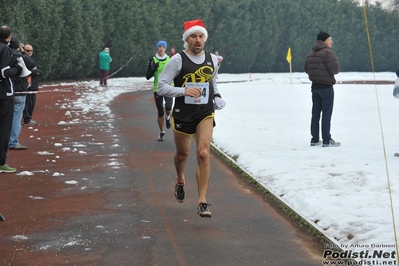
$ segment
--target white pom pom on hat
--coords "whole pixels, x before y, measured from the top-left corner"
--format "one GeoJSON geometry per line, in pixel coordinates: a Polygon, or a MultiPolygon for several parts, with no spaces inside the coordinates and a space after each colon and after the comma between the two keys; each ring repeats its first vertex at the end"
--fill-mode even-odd
{"type": "Polygon", "coordinates": [[[208,33],[201,19],[196,19],[198,20],[193,20],[184,22],[184,32],[182,36],[182,40],[184,41],[184,47],[187,48],[187,44],[188,45],[186,41],[189,36],[194,33],[199,32],[204,34],[205,38],[205,43],[208,37],[208,33]]]}

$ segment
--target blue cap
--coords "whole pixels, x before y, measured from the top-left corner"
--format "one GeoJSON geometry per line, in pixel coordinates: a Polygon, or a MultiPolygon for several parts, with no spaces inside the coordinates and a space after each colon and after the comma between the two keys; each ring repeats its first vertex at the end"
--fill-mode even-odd
{"type": "Polygon", "coordinates": [[[159,41],[158,42],[156,46],[157,50],[159,46],[164,46],[165,48],[166,49],[167,49],[167,45],[166,41],[161,40],[159,41]]]}

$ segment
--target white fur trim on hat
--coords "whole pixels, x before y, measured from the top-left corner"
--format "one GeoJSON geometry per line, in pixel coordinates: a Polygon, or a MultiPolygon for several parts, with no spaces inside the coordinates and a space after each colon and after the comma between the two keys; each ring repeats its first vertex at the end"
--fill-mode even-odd
{"type": "Polygon", "coordinates": [[[194,33],[199,32],[205,35],[204,36],[205,43],[208,37],[208,33],[207,30],[203,27],[199,25],[196,25],[189,28],[184,32],[182,36],[182,40],[184,41],[184,47],[187,48],[188,46],[187,42],[186,41],[189,36],[194,33]]]}

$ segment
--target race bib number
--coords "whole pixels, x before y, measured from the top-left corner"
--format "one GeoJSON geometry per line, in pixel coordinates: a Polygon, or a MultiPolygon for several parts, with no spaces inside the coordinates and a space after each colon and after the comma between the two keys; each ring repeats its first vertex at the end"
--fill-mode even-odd
{"type": "Polygon", "coordinates": [[[185,103],[188,104],[196,104],[198,105],[203,104],[207,104],[209,99],[209,83],[186,83],[186,88],[197,87],[201,89],[202,91],[202,92],[199,98],[195,98],[190,96],[185,96],[185,103]]]}

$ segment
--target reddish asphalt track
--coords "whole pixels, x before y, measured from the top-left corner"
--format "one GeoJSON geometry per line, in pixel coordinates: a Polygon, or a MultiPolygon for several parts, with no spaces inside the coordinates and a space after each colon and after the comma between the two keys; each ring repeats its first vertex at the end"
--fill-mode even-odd
{"type": "Polygon", "coordinates": [[[43,89],[38,95],[34,118],[39,124],[34,128],[23,127],[20,142],[30,148],[24,151],[9,150],[8,164],[19,169],[17,173],[0,174],[0,211],[6,219],[0,223],[0,265],[34,266],[39,265],[130,265],[145,266],[149,265],[170,266],[233,265],[304,266],[321,265],[323,245],[297,225],[244,178],[213,153],[208,200],[212,205],[212,219],[200,218],[196,213],[197,191],[195,177],[195,152],[193,148],[186,170],[186,201],[181,204],[174,199],[174,186],[175,172],[173,164],[174,147],[171,129],[167,130],[164,142],[157,142],[156,112],[152,92],[148,90],[120,95],[110,105],[113,114],[85,113],[73,108],[71,104],[85,89],[69,86],[51,86],[43,89]]]}

